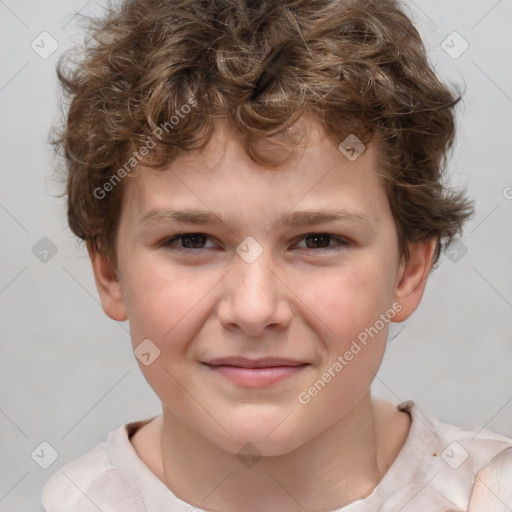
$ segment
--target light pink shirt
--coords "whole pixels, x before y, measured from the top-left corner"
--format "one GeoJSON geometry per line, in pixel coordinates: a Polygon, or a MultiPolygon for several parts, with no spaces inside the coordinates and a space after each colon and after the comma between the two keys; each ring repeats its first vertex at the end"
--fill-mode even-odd
{"type": "MultiPolygon", "coordinates": [[[[477,472],[500,454],[512,455],[512,439],[478,427],[462,427],[442,422],[434,416],[425,416],[414,402],[409,401],[396,406],[412,415],[411,428],[405,443],[397,457],[379,484],[367,498],[352,503],[333,512],[436,512],[467,511],[474,483],[480,480],[476,476],[477,472]]],[[[149,469],[138,456],[128,437],[151,419],[124,424],[109,433],[106,441],[98,445],[58,470],[46,483],[41,493],[41,499],[46,512],[198,512],[203,511],[179,499],[149,469]]],[[[506,477],[512,489],[512,466],[508,457],[506,477]]],[[[478,512],[491,512],[490,505],[478,512]]],[[[511,510],[505,506],[491,510],[511,510]]],[[[488,486],[481,482],[483,490],[488,492],[488,486]]],[[[503,478],[504,474],[500,465],[499,478],[503,478]]]]}

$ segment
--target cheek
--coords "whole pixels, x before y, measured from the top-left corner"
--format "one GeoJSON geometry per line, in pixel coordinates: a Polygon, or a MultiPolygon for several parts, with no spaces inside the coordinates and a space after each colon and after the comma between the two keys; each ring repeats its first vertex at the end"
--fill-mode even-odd
{"type": "Polygon", "coordinates": [[[386,269],[378,258],[364,258],[357,264],[329,273],[315,285],[305,289],[304,303],[311,304],[317,318],[314,328],[318,334],[321,329],[325,336],[321,338],[324,346],[325,354],[316,380],[310,382],[302,391],[298,402],[308,409],[308,417],[312,422],[310,427],[319,431],[329,426],[354,405],[363,393],[367,391],[380,367],[385,351],[389,324],[395,313],[392,307],[391,281],[386,269]]]}
{"type": "Polygon", "coordinates": [[[198,269],[182,268],[177,271],[176,267],[154,261],[146,265],[133,262],[133,266],[145,271],[132,272],[130,281],[126,283],[125,291],[128,298],[128,308],[132,345],[137,355],[137,346],[148,346],[151,357],[150,364],[146,364],[143,358],[137,357],[139,367],[145,379],[164,404],[172,409],[184,422],[200,413],[184,389],[194,389],[187,377],[189,371],[187,355],[204,323],[208,305],[208,294],[212,292],[221,275],[203,270],[200,276],[198,269]]]}
{"type": "Polygon", "coordinates": [[[364,257],[353,264],[335,269],[326,268],[321,273],[317,273],[309,279],[301,278],[296,287],[302,291],[298,295],[311,310],[317,318],[317,324],[324,325],[322,329],[334,343],[343,345],[358,335],[361,331],[375,323],[381,313],[385,313],[391,304],[393,295],[393,288],[386,263],[375,257],[364,257]]]}
{"type": "Polygon", "coordinates": [[[194,326],[199,324],[197,316],[200,314],[204,300],[217,282],[216,275],[198,267],[178,268],[155,258],[151,261],[137,263],[134,259],[132,271],[127,274],[131,278],[123,285],[132,335],[132,340],[135,345],[145,338],[153,339],[162,350],[178,349],[177,341],[182,345],[194,335],[194,326]]]}

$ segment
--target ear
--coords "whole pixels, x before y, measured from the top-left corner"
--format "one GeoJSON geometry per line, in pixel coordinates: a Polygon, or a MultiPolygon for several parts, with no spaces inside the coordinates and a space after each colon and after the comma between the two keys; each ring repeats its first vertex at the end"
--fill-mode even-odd
{"type": "Polygon", "coordinates": [[[410,257],[407,263],[403,257],[397,274],[397,278],[394,295],[394,300],[402,305],[402,309],[393,317],[393,322],[403,322],[414,312],[420,303],[432,266],[432,261],[437,242],[436,238],[409,243],[409,251],[410,257]]]}
{"type": "Polygon", "coordinates": [[[91,243],[87,243],[87,247],[93,270],[96,284],[103,310],[107,316],[117,321],[123,321],[127,319],[126,310],[121,286],[116,269],[109,257],[105,255],[99,250],[93,247],[91,243]]]}

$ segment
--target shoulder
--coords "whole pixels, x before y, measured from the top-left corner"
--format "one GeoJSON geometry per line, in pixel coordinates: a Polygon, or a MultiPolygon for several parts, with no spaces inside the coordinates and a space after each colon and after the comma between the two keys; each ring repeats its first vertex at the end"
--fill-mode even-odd
{"type": "Polygon", "coordinates": [[[129,480],[123,477],[117,464],[113,463],[111,458],[113,446],[129,442],[127,430],[134,423],[122,425],[109,433],[106,441],[99,444],[80,456],[64,465],[49,478],[41,490],[40,496],[45,512],[62,512],[66,511],[81,512],[87,512],[100,509],[104,512],[116,510],[133,511],[138,511],[135,498],[136,489],[132,488],[129,480]]]}
{"type": "MultiPolygon", "coordinates": [[[[512,469],[512,439],[477,425],[462,426],[446,422],[435,416],[425,414],[412,400],[398,405],[398,409],[410,413],[412,421],[410,432],[404,447],[399,455],[396,470],[393,474],[393,491],[403,494],[404,503],[409,500],[416,511],[435,504],[439,508],[462,510],[468,510],[471,496],[478,496],[478,488],[483,489],[499,480],[504,487],[512,488],[510,476],[512,469]],[[409,480],[409,485],[404,485],[404,479],[409,480]],[[420,504],[421,499],[426,500],[425,504],[420,504]]],[[[494,509],[484,506],[469,509],[470,512],[483,511],[494,512],[494,509]]],[[[504,508],[509,512],[512,508],[504,508]]]]}
{"type": "Polygon", "coordinates": [[[105,447],[106,443],[101,443],[81,456],[69,462],[55,472],[45,484],[41,492],[41,501],[46,512],[58,512],[69,509],[78,512],[88,510],[87,506],[94,505],[100,484],[112,486],[111,473],[115,470],[109,463],[105,447]]]}
{"type": "Polygon", "coordinates": [[[491,459],[492,460],[477,472],[475,482],[470,501],[468,512],[477,512],[483,510],[487,512],[506,512],[512,510],[512,447],[509,447],[491,459]]]}
{"type": "Polygon", "coordinates": [[[421,424],[422,428],[417,430],[421,430],[425,436],[430,437],[430,445],[436,449],[433,455],[441,458],[448,467],[455,470],[462,466],[470,467],[475,473],[486,466],[492,459],[512,447],[512,439],[477,425],[458,425],[443,421],[435,416],[424,414],[414,402],[409,401],[399,405],[398,407],[409,412],[417,425],[421,424]]]}

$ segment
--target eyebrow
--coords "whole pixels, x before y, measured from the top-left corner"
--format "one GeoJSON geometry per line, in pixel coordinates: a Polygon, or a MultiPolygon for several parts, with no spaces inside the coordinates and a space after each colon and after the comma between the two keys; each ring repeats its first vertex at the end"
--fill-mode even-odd
{"type": "MultiPolygon", "coordinates": [[[[295,211],[284,215],[273,224],[292,226],[310,226],[326,222],[339,221],[350,223],[364,227],[373,227],[372,221],[366,214],[357,212],[351,212],[344,210],[306,210],[302,211],[295,211]]],[[[228,227],[232,232],[236,230],[233,222],[230,218],[226,219],[219,216],[208,210],[190,209],[184,209],[180,210],[172,209],[154,209],[145,214],[140,221],[142,224],[151,225],[168,222],[176,222],[188,224],[203,225],[223,225],[228,227]]]]}

